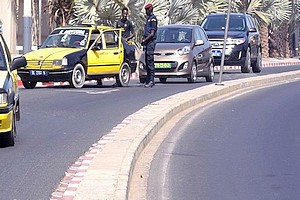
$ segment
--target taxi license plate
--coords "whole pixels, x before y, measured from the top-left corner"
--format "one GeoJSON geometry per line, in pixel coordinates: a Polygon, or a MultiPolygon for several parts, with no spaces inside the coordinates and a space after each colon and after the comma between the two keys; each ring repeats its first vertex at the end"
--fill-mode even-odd
{"type": "Polygon", "coordinates": [[[48,71],[38,70],[30,70],[30,75],[33,76],[48,76],[48,71]]]}
{"type": "Polygon", "coordinates": [[[155,64],[155,68],[163,69],[167,69],[171,68],[171,63],[155,63],[154,66],[155,64]]]}
{"type": "Polygon", "coordinates": [[[222,53],[222,50],[212,50],[212,55],[216,57],[221,57],[222,53]]]}

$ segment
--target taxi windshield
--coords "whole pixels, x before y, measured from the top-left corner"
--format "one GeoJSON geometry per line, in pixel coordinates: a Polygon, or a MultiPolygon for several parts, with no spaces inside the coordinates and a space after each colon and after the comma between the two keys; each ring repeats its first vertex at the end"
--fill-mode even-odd
{"type": "Polygon", "coordinates": [[[86,46],[87,42],[88,34],[88,30],[76,30],[66,29],[62,29],[60,30],[56,30],[48,36],[42,45],[41,48],[59,47],[68,48],[83,48],[86,46]]]}

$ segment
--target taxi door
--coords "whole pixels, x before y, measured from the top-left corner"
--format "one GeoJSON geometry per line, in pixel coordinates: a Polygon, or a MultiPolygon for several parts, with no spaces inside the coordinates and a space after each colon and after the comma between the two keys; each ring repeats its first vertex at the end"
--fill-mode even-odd
{"type": "Polygon", "coordinates": [[[122,63],[124,58],[123,59],[124,54],[121,39],[121,30],[117,29],[106,30],[101,32],[97,38],[94,43],[89,49],[87,55],[87,74],[90,75],[114,74],[118,74],[122,63]]]}

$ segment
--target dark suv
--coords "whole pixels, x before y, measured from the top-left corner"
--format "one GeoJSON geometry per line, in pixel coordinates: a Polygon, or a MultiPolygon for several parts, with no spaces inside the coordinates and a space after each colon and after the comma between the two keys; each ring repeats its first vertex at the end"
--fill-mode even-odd
{"type": "MultiPolygon", "coordinates": [[[[241,13],[231,13],[230,16],[228,34],[226,44],[225,56],[224,65],[231,66],[241,66],[241,72],[245,73],[249,73],[252,66],[252,71],[255,73],[261,73],[262,63],[260,35],[252,17],[250,15],[241,13]]],[[[212,52],[214,59],[216,65],[220,65],[224,39],[224,30],[225,30],[227,14],[223,13],[216,13],[214,14],[209,14],[203,21],[201,25],[205,30],[208,36],[210,42],[212,46],[212,52]]]]}

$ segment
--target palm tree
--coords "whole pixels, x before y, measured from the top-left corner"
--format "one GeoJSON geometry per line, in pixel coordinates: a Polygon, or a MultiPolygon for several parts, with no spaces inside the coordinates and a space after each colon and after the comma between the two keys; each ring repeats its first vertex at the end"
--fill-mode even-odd
{"type": "Polygon", "coordinates": [[[228,0],[194,0],[193,5],[197,8],[199,13],[198,22],[199,23],[202,21],[205,16],[211,13],[225,12],[227,10],[228,6],[228,0]]]}
{"type": "Polygon", "coordinates": [[[280,24],[285,22],[289,19],[291,12],[291,5],[289,0],[243,0],[235,3],[234,7],[237,12],[244,12],[249,14],[253,16],[260,30],[261,35],[262,53],[263,57],[269,57],[269,38],[268,40],[269,34],[269,26],[279,27],[280,24]]]}
{"type": "MultiPolygon", "coordinates": [[[[273,32],[274,33],[270,35],[270,40],[276,41],[275,50],[277,50],[278,54],[274,56],[287,57],[291,56],[290,55],[289,44],[289,30],[288,32],[289,22],[291,17],[292,11],[292,5],[290,0],[277,0],[275,1],[270,1],[269,3],[271,4],[266,11],[267,12],[272,16],[272,19],[270,23],[269,27],[273,32]]],[[[270,49],[271,56],[274,49],[270,49]]]]}
{"type": "Polygon", "coordinates": [[[164,15],[161,15],[164,17],[164,21],[163,24],[173,24],[178,23],[182,24],[191,23],[196,23],[199,15],[198,11],[193,5],[190,0],[171,0],[169,5],[168,11],[167,9],[164,15]]]}
{"type": "Polygon", "coordinates": [[[48,0],[48,6],[47,4],[49,15],[49,23],[50,31],[57,27],[62,26],[67,24],[71,18],[73,14],[73,12],[74,0],[48,0]]]}
{"type": "Polygon", "coordinates": [[[297,0],[291,0],[292,2],[292,12],[291,19],[289,25],[289,35],[291,35],[291,42],[290,47],[292,51],[294,56],[298,56],[299,43],[299,32],[300,22],[299,24],[300,18],[300,3],[297,3],[297,0]],[[295,37],[297,37],[298,35],[298,38],[295,37]]]}
{"type": "MultiPolygon", "coordinates": [[[[144,5],[151,2],[154,6],[154,12],[158,19],[160,25],[174,23],[199,23],[208,14],[214,12],[222,12],[226,11],[228,4],[228,0],[150,0],[65,0],[61,1],[55,0],[49,0],[49,10],[51,27],[65,24],[66,22],[75,23],[87,21],[109,25],[113,25],[115,21],[119,18],[123,7],[127,7],[129,10],[129,17],[135,25],[138,38],[143,29],[145,17],[145,13],[141,11],[144,5]]],[[[282,25],[282,23],[286,23],[289,19],[291,14],[291,4],[290,0],[242,0],[233,2],[233,12],[244,12],[253,16],[260,30],[261,34],[263,56],[267,57],[269,54],[268,46],[269,26],[276,29],[281,26],[286,30],[287,28],[282,25]]],[[[287,45],[279,45],[280,49],[287,45]]],[[[284,35],[286,31],[282,35],[284,35]]]]}
{"type": "Polygon", "coordinates": [[[39,29],[39,23],[40,23],[38,19],[38,0],[31,0],[32,4],[32,45],[38,45],[38,34],[40,30],[39,29]]]}

